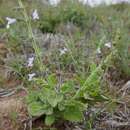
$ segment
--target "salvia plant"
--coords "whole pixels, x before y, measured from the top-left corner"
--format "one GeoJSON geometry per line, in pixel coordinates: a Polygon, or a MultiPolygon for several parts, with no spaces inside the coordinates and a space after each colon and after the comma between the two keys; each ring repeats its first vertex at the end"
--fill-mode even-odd
{"type": "MultiPolygon", "coordinates": [[[[34,64],[34,62],[37,63],[38,68],[37,71],[41,71],[38,73],[45,73],[43,77],[43,75],[39,75],[34,72],[29,73],[28,76],[29,77],[28,82],[27,80],[29,86],[30,86],[28,95],[27,95],[26,99],[28,106],[28,110],[29,114],[33,117],[40,117],[42,116],[46,125],[51,125],[60,120],[65,120],[73,122],[80,122],[84,120],[84,111],[86,111],[89,104],[91,102],[108,101],[109,99],[103,94],[102,93],[100,86],[104,70],[108,67],[109,63],[113,57],[117,52],[113,45],[112,48],[111,44],[107,43],[106,46],[112,49],[111,50],[111,52],[105,57],[104,57],[98,65],[93,62],[90,67],[89,70],[89,75],[85,77],[80,76],[78,72],[76,80],[70,79],[72,80],[67,80],[59,82],[58,77],[56,74],[50,74],[46,73],[46,69],[47,70],[43,64],[41,52],[39,47],[38,47],[36,39],[33,33],[33,30],[31,24],[31,19],[27,14],[26,10],[21,0],[18,0],[18,1],[20,8],[25,20],[24,21],[27,27],[28,33],[28,37],[32,44],[31,44],[35,54],[35,58],[33,56],[28,59],[27,66],[29,68],[33,68],[34,64]]],[[[33,17],[33,20],[38,20],[39,18],[37,10],[34,10],[32,17],[33,17]]],[[[77,63],[73,57],[72,53],[69,54],[71,54],[70,59],[78,66],[77,63]]],[[[64,47],[62,51],[61,49],[62,54],[66,53],[69,49],[64,47]]],[[[80,19],[78,22],[76,18],[74,19],[77,24],[80,24],[80,19]]],[[[8,28],[12,25],[8,21],[7,28],[8,28]]],[[[19,72],[23,71],[22,70],[23,65],[20,69],[18,68],[18,72],[19,72]]],[[[9,20],[13,20],[13,22],[17,22],[16,21],[15,19],[7,19],[9,20]]],[[[75,9],[70,16],[71,18],[71,15],[75,14],[75,9]]],[[[26,80],[24,77],[27,77],[25,72],[23,78],[26,80]]],[[[78,17],[81,15],[77,13],[76,17],[78,17]]],[[[99,45],[99,51],[97,52],[100,52],[100,46],[102,45],[99,45]]],[[[32,71],[35,69],[27,69],[32,71]]],[[[80,71],[79,67],[76,68],[80,71]]]]}

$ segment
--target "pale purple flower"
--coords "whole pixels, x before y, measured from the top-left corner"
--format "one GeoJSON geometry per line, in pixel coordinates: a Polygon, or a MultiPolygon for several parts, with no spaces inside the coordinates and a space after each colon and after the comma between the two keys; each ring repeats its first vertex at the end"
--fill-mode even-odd
{"type": "Polygon", "coordinates": [[[28,74],[28,81],[32,81],[32,79],[35,78],[33,77],[37,75],[34,73],[30,73],[32,74],[28,74]]]}
{"type": "Polygon", "coordinates": [[[7,23],[6,27],[7,29],[10,28],[10,25],[16,23],[17,20],[14,18],[6,17],[7,23]]]}
{"type": "Polygon", "coordinates": [[[27,66],[29,67],[33,67],[34,57],[29,57],[27,61],[27,66]]]}
{"type": "Polygon", "coordinates": [[[33,21],[34,20],[39,20],[39,15],[37,9],[35,9],[32,14],[33,21]]]}
{"type": "Polygon", "coordinates": [[[60,49],[60,55],[64,55],[68,50],[68,49],[64,47],[63,49],[60,49]]]}
{"type": "Polygon", "coordinates": [[[106,43],[105,42],[105,46],[108,48],[111,48],[112,47],[112,43],[110,42],[106,43]]]}

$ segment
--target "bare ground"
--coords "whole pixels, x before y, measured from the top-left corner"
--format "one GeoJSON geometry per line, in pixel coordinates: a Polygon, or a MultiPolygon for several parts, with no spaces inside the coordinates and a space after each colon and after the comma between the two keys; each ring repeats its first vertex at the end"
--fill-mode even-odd
{"type": "Polygon", "coordinates": [[[0,98],[0,130],[22,130],[26,129],[26,125],[25,123],[28,118],[26,106],[23,100],[23,98],[25,94],[25,92],[23,91],[16,93],[15,95],[3,98],[0,98]]]}

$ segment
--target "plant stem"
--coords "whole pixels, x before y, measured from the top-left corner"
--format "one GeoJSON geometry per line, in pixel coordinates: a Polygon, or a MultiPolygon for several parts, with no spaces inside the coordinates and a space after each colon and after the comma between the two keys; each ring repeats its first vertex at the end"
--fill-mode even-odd
{"type": "MultiPolygon", "coordinates": [[[[81,92],[85,91],[87,86],[87,83],[94,81],[93,80],[94,75],[100,72],[101,71],[103,66],[105,65],[111,60],[112,56],[116,54],[117,52],[114,48],[113,51],[105,58],[106,59],[102,61],[99,65],[89,76],[84,83],[79,89],[76,93],[73,98],[74,98],[74,99],[79,97],[81,92]]],[[[100,75],[99,79],[101,77],[100,75]]]]}
{"type": "Polygon", "coordinates": [[[36,56],[36,60],[38,64],[41,71],[45,70],[44,69],[44,66],[43,65],[40,51],[38,45],[37,47],[37,43],[34,35],[33,32],[31,25],[30,19],[27,14],[26,10],[21,0],[18,0],[18,2],[21,9],[22,7],[23,11],[22,12],[25,19],[25,21],[27,25],[28,33],[29,37],[32,41],[32,46],[35,52],[36,56]]]}

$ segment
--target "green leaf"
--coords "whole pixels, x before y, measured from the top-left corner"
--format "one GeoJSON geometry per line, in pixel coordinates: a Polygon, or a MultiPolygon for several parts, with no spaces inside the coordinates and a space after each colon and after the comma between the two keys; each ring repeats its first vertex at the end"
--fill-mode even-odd
{"type": "Polygon", "coordinates": [[[44,114],[48,115],[53,114],[53,109],[50,105],[41,103],[42,102],[34,102],[28,105],[28,109],[29,113],[33,116],[39,116],[44,114]]]}
{"type": "Polygon", "coordinates": [[[34,102],[28,105],[28,109],[29,113],[33,116],[38,116],[43,114],[44,113],[43,106],[41,103],[37,102],[34,102]]]}
{"type": "Polygon", "coordinates": [[[84,84],[86,79],[81,75],[78,76],[77,74],[75,78],[77,82],[78,81],[80,84],[80,86],[84,86],[82,85],[84,84]]]}
{"type": "Polygon", "coordinates": [[[49,126],[51,126],[55,121],[55,116],[53,115],[49,115],[47,116],[46,116],[45,120],[45,124],[49,126]]]}
{"type": "Polygon", "coordinates": [[[53,108],[48,104],[44,104],[43,106],[44,114],[49,115],[53,114],[53,108]]]}
{"type": "Polygon", "coordinates": [[[55,92],[51,92],[48,96],[47,99],[48,103],[53,107],[55,107],[57,105],[56,94],[55,92]]]}
{"type": "Polygon", "coordinates": [[[56,107],[58,103],[62,101],[63,99],[63,95],[59,93],[58,94],[54,91],[56,90],[49,89],[47,88],[43,88],[39,94],[39,96],[40,100],[46,104],[47,103],[51,105],[52,107],[56,107]]]}
{"type": "Polygon", "coordinates": [[[67,120],[71,121],[78,122],[83,120],[83,112],[78,108],[80,107],[72,106],[66,106],[66,108],[63,114],[64,119],[67,120]]]}
{"type": "Polygon", "coordinates": [[[98,66],[94,63],[92,63],[90,67],[90,71],[93,72],[97,67],[98,66]]]}
{"type": "Polygon", "coordinates": [[[27,103],[35,102],[38,98],[38,92],[32,91],[30,91],[28,96],[26,98],[27,103]]]}
{"type": "Polygon", "coordinates": [[[54,87],[57,83],[56,75],[54,74],[50,75],[49,75],[47,79],[48,83],[48,84],[50,87],[54,87]]]}
{"type": "Polygon", "coordinates": [[[63,95],[62,94],[58,94],[55,92],[51,92],[47,99],[49,103],[52,107],[56,107],[58,103],[62,101],[63,99],[63,95]]]}
{"type": "Polygon", "coordinates": [[[93,101],[94,100],[87,92],[83,94],[84,98],[84,99],[93,101]]]}
{"type": "Polygon", "coordinates": [[[95,102],[99,102],[108,101],[110,99],[108,98],[103,95],[99,93],[92,93],[91,95],[93,98],[95,102]]]}
{"type": "Polygon", "coordinates": [[[41,89],[41,90],[39,94],[39,97],[42,102],[46,103],[47,102],[47,98],[50,93],[51,93],[49,89],[48,88],[45,88],[41,89]]]}
{"type": "Polygon", "coordinates": [[[64,103],[63,104],[62,102],[58,104],[58,109],[61,111],[65,110],[65,106],[64,103]]]}
{"type": "Polygon", "coordinates": [[[40,78],[34,78],[34,82],[35,81],[37,85],[43,86],[43,87],[48,85],[46,81],[44,80],[46,79],[40,78]]]}
{"type": "Polygon", "coordinates": [[[68,83],[64,83],[61,88],[61,92],[65,94],[71,92],[71,93],[74,92],[75,88],[74,90],[74,85],[70,82],[66,82],[68,83]]]}
{"type": "Polygon", "coordinates": [[[57,103],[62,102],[63,98],[64,98],[62,94],[57,94],[56,97],[57,103]]]}

